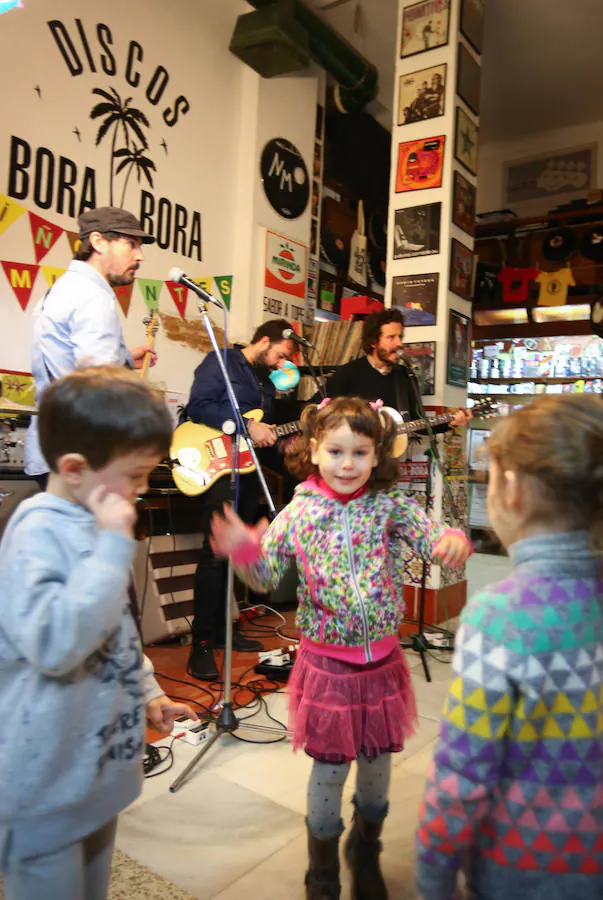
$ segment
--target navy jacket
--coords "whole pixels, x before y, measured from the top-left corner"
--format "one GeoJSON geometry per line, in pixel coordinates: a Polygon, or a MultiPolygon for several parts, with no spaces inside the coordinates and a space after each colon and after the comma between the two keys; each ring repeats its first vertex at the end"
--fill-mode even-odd
{"type": "MultiPolygon", "coordinates": [[[[195,422],[204,424],[221,430],[224,422],[233,418],[232,408],[228,398],[224,381],[215,353],[211,351],[196,369],[186,412],[188,418],[195,422]]],[[[268,377],[265,382],[260,381],[258,370],[252,367],[238,347],[227,351],[227,370],[232,381],[234,391],[242,413],[257,408],[264,409],[264,422],[273,423],[273,405],[275,394],[275,387],[268,377]]]]}

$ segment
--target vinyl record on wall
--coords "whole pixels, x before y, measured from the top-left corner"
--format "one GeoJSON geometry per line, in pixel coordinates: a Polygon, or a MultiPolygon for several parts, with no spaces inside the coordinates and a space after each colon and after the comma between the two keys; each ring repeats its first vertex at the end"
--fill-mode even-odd
{"type": "Polygon", "coordinates": [[[326,226],[321,231],[320,243],[321,245],[321,256],[329,263],[337,269],[347,269],[349,264],[350,252],[349,244],[343,238],[339,232],[333,228],[326,226]]]}
{"type": "Polygon", "coordinates": [[[370,243],[373,247],[385,250],[387,243],[387,211],[377,211],[369,214],[367,225],[367,236],[370,243]]]}
{"type": "Polygon", "coordinates": [[[386,282],[386,254],[385,250],[379,248],[371,247],[369,251],[369,264],[371,276],[374,282],[379,286],[384,287],[386,282]]]}
{"type": "Polygon", "coordinates": [[[310,193],[310,182],[306,165],[301,154],[294,144],[283,138],[277,138],[268,142],[263,149],[260,164],[261,177],[265,194],[270,204],[277,213],[287,219],[294,219],[302,215],[308,204],[310,193]]]}

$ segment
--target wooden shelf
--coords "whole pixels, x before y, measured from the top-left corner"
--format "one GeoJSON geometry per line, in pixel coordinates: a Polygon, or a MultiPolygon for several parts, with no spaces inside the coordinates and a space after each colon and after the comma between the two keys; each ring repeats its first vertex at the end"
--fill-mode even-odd
{"type": "Polygon", "coordinates": [[[574,383],[581,380],[590,380],[598,378],[603,378],[603,375],[596,374],[596,375],[591,374],[589,375],[578,375],[562,377],[538,376],[526,376],[515,378],[504,378],[470,379],[471,383],[478,384],[486,384],[490,385],[497,384],[509,384],[533,382],[548,384],[574,383]]]}

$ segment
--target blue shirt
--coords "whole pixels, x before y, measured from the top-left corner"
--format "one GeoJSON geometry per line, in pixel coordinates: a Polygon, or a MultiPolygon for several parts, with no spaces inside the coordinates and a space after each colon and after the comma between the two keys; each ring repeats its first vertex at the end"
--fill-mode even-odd
{"type": "MultiPolygon", "coordinates": [[[[221,430],[224,422],[233,419],[232,407],[228,398],[224,381],[215,353],[211,351],[196,369],[187,409],[187,413],[191,420],[221,430]]],[[[273,422],[273,402],[275,395],[275,387],[268,377],[263,384],[259,379],[257,371],[248,361],[240,349],[227,350],[227,370],[232,382],[234,392],[242,413],[258,408],[264,410],[264,421],[273,422]]]]}
{"type": "MultiPolygon", "coordinates": [[[[125,345],[114,292],[103,276],[87,263],[74,260],[38,304],[33,314],[32,369],[36,386],[36,404],[38,408],[42,396],[50,382],[84,365],[117,364],[132,364],[132,359],[125,345]]],[[[49,472],[49,467],[39,447],[37,416],[33,416],[27,435],[25,472],[30,475],[39,475],[49,472]]]]}

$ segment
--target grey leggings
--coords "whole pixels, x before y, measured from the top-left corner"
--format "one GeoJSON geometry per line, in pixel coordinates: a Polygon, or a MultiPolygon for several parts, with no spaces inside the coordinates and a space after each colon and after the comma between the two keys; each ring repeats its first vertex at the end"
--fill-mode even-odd
{"type": "MultiPolygon", "coordinates": [[[[337,836],[344,830],[341,814],[343,788],[350,769],[350,763],[332,764],[314,761],[308,786],[307,801],[307,821],[309,830],[314,837],[325,839],[337,836]]],[[[391,768],[391,754],[385,753],[374,759],[369,759],[362,755],[357,759],[357,775],[354,802],[357,809],[369,821],[381,821],[387,813],[391,768]]]]}
{"type": "Polygon", "coordinates": [[[66,846],[52,853],[11,862],[4,873],[6,900],[83,900],[106,900],[108,893],[117,820],[113,819],[97,831],[78,842],[66,846]]]}

